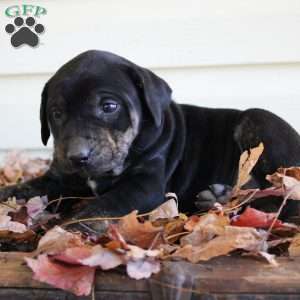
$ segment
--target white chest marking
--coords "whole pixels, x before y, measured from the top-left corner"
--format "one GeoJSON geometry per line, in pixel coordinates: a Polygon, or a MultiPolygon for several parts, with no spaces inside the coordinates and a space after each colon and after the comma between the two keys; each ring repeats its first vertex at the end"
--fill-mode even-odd
{"type": "Polygon", "coordinates": [[[97,184],[96,181],[89,179],[87,181],[88,186],[92,189],[93,192],[96,192],[97,188],[97,184]]]}

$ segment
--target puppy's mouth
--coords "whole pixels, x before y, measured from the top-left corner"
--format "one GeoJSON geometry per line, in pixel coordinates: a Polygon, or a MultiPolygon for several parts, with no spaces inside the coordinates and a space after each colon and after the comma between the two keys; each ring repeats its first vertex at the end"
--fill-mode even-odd
{"type": "Polygon", "coordinates": [[[91,160],[84,164],[76,165],[70,164],[70,165],[69,169],[73,171],[72,172],[80,175],[84,177],[89,177],[93,178],[102,177],[112,177],[117,175],[114,169],[118,170],[119,169],[117,165],[117,164],[112,161],[109,162],[105,164],[102,162],[93,161],[91,160]]]}

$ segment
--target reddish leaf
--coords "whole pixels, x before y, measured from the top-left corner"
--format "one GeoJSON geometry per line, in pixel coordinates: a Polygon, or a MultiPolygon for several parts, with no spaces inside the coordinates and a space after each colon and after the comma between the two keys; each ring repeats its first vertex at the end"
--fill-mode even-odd
{"type": "Polygon", "coordinates": [[[76,296],[85,296],[90,295],[94,279],[95,268],[85,266],[63,265],[59,263],[54,262],[45,255],[39,255],[37,259],[25,258],[28,265],[34,273],[34,279],[43,282],[47,283],[59,288],[73,292],[76,296]]]}
{"type": "Polygon", "coordinates": [[[68,248],[63,251],[63,252],[53,256],[52,258],[66,263],[73,264],[82,264],[81,261],[82,260],[88,257],[92,254],[92,247],[87,245],[84,246],[68,248]]]}
{"type": "Polygon", "coordinates": [[[23,224],[27,226],[28,220],[28,215],[26,207],[22,206],[19,210],[15,211],[12,211],[8,212],[8,214],[12,219],[12,221],[18,222],[23,224]]]}
{"type": "MultiPolygon", "coordinates": [[[[272,223],[274,219],[276,214],[274,213],[266,213],[255,209],[250,207],[247,207],[245,211],[240,215],[236,217],[231,220],[231,225],[236,226],[246,227],[263,228],[269,228],[272,223]]],[[[274,224],[273,228],[283,227],[284,226],[282,222],[280,220],[276,220],[275,224],[274,224]]]]}

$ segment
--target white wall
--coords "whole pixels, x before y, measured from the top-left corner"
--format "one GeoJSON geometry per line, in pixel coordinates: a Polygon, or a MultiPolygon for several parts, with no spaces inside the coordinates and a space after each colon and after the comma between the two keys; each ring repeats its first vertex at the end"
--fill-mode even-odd
{"type": "Polygon", "coordinates": [[[9,44],[9,37],[4,30],[5,25],[12,20],[3,14],[6,7],[23,2],[2,0],[0,6],[0,150],[18,147],[39,150],[42,146],[39,135],[39,104],[41,90],[45,82],[59,66],[82,51],[89,49],[102,49],[117,53],[139,64],[152,69],[169,82],[173,89],[175,99],[179,102],[192,103],[204,106],[241,108],[260,107],[269,109],[288,120],[300,132],[300,0],[208,0],[163,0],[144,1],[140,0],[84,0],[45,0],[25,2],[45,7],[49,13],[37,20],[46,26],[46,32],[40,36],[41,40],[40,46],[35,49],[25,46],[15,49],[9,44]]]}

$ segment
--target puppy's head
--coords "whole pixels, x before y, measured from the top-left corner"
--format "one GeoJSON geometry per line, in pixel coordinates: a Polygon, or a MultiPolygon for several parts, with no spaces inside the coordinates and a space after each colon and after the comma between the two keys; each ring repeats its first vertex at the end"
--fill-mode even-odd
{"type": "Polygon", "coordinates": [[[142,121],[148,119],[156,128],[160,127],[163,119],[163,112],[171,101],[171,90],[166,82],[148,70],[140,67],[116,55],[107,52],[97,51],[89,51],[81,54],[60,68],[44,87],[40,111],[42,141],[46,145],[51,133],[54,139],[54,162],[59,171],[66,173],[78,173],[87,177],[96,177],[108,175],[120,175],[124,169],[131,145],[141,130],[142,121]]]}

